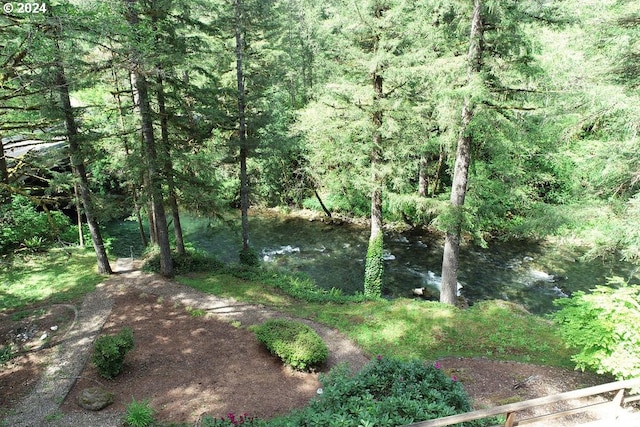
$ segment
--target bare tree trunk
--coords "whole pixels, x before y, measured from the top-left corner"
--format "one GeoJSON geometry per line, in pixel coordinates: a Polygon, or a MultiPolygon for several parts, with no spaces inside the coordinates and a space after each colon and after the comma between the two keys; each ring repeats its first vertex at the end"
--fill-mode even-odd
{"type": "MultiPolygon", "coordinates": [[[[382,194],[383,179],[380,170],[383,155],[382,136],[380,131],[383,121],[383,114],[380,107],[377,107],[372,116],[374,131],[372,139],[371,162],[372,183],[373,187],[371,197],[371,227],[370,240],[374,240],[382,231],[383,224],[382,215],[382,194]]],[[[376,72],[373,77],[373,81],[375,97],[375,103],[379,103],[383,96],[383,77],[376,72]]]]}
{"type": "Polygon", "coordinates": [[[74,183],[74,190],[77,222],[79,242],[79,246],[83,248],[84,246],[84,238],[82,222],[82,216],[81,203],[79,195],[78,187],[77,183],[74,183]]]}
{"type": "MultiPolygon", "coordinates": [[[[117,104],[119,117],[120,129],[123,135],[122,140],[126,156],[129,157],[130,153],[129,145],[127,140],[127,136],[125,136],[126,128],[124,119],[124,115],[120,93],[120,88],[118,82],[118,77],[115,68],[112,66],[112,74],[116,91],[115,91],[114,95],[117,104]]],[[[131,193],[133,204],[141,240],[143,247],[147,247],[148,243],[147,237],[144,228],[140,211],[140,207],[138,203],[138,188],[133,184],[129,185],[129,190],[131,193]]],[[[131,86],[131,93],[133,93],[133,89],[131,86]]]]}
{"type": "Polygon", "coordinates": [[[163,152],[163,168],[168,187],[168,200],[172,215],[174,228],[174,232],[176,243],[176,250],[178,254],[185,254],[185,248],[175,188],[174,174],[171,157],[171,152],[169,143],[168,124],[168,118],[166,110],[163,80],[160,68],[157,79],[157,92],[158,108],[160,117],[161,129],[161,136],[163,152]]]}
{"type": "Polygon", "coordinates": [[[428,197],[429,181],[427,169],[428,165],[428,161],[426,153],[422,152],[420,156],[419,163],[419,177],[418,192],[419,196],[424,197],[428,197]]]}
{"type": "MultiPolygon", "coordinates": [[[[168,277],[173,276],[173,268],[166,216],[165,213],[160,178],[158,174],[158,161],[150,107],[147,81],[142,71],[142,65],[137,57],[137,52],[133,51],[131,61],[131,79],[135,105],[140,117],[148,173],[149,187],[158,242],[160,250],[160,266],[161,274],[168,277]]],[[[135,11],[136,0],[125,0],[127,9],[127,19],[131,27],[135,29],[138,24],[138,17],[135,11]]]]}
{"type": "Polygon", "coordinates": [[[8,170],[6,160],[6,158],[4,154],[4,146],[2,142],[2,137],[0,134],[0,183],[4,184],[8,184],[8,170]]]}
{"type": "MultiPolygon", "coordinates": [[[[457,300],[457,277],[459,261],[459,252],[463,209],[467,188],[472,138],[468,131],[468,126],[475,114],[474,108],[468,95],[464,102],[461,115],[462,126],[459,134],[450,202],[454,222],[446,233],[442,269],[442,281],[440,301],[449,304],[455,304],[457,300]]],[[[467,60],[467,72],[469,80],[480,71],[482,62],[483,48],[483,31],[481,10],[482,6],[482,0],[475,0],[470,35],[470,43],[467,60]]]]}
{"type": "Polygon", "coordinates": [[[248,194],[249,190],[248,186],[247,165],[248,150],[246,134],[246,116],[245,112],[246,100],[246,94],[244,85],[243,64],[243,49],[242,20],[244,19],[242,15],[242,0],[235,0],[234,4],[236,21],[235,30],[237,73],[236,71],[237,83],[237,92],[238,114],[239,128],[238,135],[240,146],[240,194],[241,214],[242,236],[242,251],[249,251],[249,234],[248,213],[249,201],[248,194]]]}
{"type": "Polygon", "coordinates": [[[440,144],[439,155],[434,176],[434,180],[432,192],[435,195],[440,193],[441,189],[442,175],[444,170],[444,166],[445,154],[444,144],[440,144]]]}
{"type": "MultiPolygon", "coordinates": [[[[64,71],[64,67],[60,59],[56,67],[56,85],[58,90],[63,111],[69,144],[69,151],[73,169],[78,179],[77,185],[79,193],[83,206],[97,259],[98,271],[101,274],[110,274],[112,273],[98,223],[95,217],[93,206],[91,198],[85,166],[80,149],[78,139],[78,132],[70,100],[68,83],[64,71]]],[[[60,48],[56,40],[56,48],[60,56],[61,54],[60,48]]]]}

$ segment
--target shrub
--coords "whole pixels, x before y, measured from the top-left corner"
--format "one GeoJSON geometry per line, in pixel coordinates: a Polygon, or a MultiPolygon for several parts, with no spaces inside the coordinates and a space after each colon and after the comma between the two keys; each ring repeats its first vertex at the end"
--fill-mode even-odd
{"type": "Polygon", "coordinates": [[[71,240],[75,239],[69,219],[59,211],[41,212],[36,210],[36,206],[26,196],[14,195],[10,203],[0,208],[0,253],[7,253],[21,246],[33,251],[41,250],[49,246],[59,238],[71,240]]]}
{"type": "Polygon", "coordinates": [[[366,258],[365,267],[364,290],[365,296],[372,297],[381,297],[384,267],[383,266],[383,236],[381,232],[375,239],[369,242],[366,258]]]}
{"type": "MultiPolygon", "coordinates": [[[[471,407],[468,396],[454,377],[450,378],[436,365],[427,365],[420,360],[404,361],[378,356],[354,376],[345,364],[335,368],[327,376],[321,376],[322,393],[306,407],[271,423],[280,426],[362,426],[393,427],[470,411],[471,407]]],[[[465,426],[477,426],[490,425],[497,420],[491,419],[465,423],[465,426]]]]}
{"type": "Polygon", "coordinates": [[[328,348],[320,336],[310,327],[300,322],[281,319],[271,319],[254,328],[257,339],[266,346],[269,351],[281,358],[284,363],[298,370],[304,370],[320,364],[324,362],[328,356],[328,348]]]}
{"type": "Polygon", "coordinates": [[[134,347],[133,329],[129,328],[124,328],[116,335],[104,335],[98,338],[95,343],[92,359],[92,363],[97,369],[100,375],[105,378],[111,379],[118,375],[122,370],[125,354],[134,347]]]}
{"type": "Polygon", "coordinates": [[[140,402],[133,399],[131,403],[127,406],[126,411],[125,423],[131,427],[146,427],[151,426],[155,422],[153,409],[149,405],[148,399],[140,402]]]}
{"type": "Polygon", "coordinates": [[[554,315],[554,320],[560,327],[561,334],[569,347],[576,347],[581,351],[571,358],[579,369],[592,369],[601,374],[610,373],[617,379],[626,379],[640,376],[640,315],[640,285],[629,286],[619,278],[610,280],[610,285],[619,285],[619,287],[598,286],[589,294],[577,292],[570,298],[556,300],[556,304],[563,308],[554,315]]]}
{"type": "MultiPolygon", "coordinates": [[[[172,257],[175,274],[184,274],[192,272],[214,272],[223,269],[225,264],[210,255],[188,248],[185,254],[172,253],[172,257]]],[[[159,251],[156,246],[146,254],[147,258],[144,265],[143,270],[149,272],[160,273],[160,256],[159,251]]]]}
{"type": "Polygon", "coordinates": [[[239,253],[239,260],[241,265],[251,266],[255,266],[259,265],[259,258],[258,254],[254,249],[250,248],[243,248],[239,253]]]}

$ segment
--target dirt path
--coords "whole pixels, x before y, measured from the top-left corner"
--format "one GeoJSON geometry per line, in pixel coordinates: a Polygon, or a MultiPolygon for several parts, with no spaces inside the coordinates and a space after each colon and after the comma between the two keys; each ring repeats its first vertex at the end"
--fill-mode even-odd
{"type": "MultiPolygon", "coordinates": [[[[108,427],[122,425],[122,413],[131,399],[148,400],[161,420],[194,422],[204,414],[219,416],[232,412],[239,413],[250,412],[252,416],[271,417],[305,405],[315,394],[319,386],[317,374],[295,372],[283,367],[279,361],[264,350],[244,327],[284,315],[266,308],[204,294],[156,275],[143,274],[131,259],[119,259],[115,266],[116,274],[97,287],[96,291],[86,296],[78,315],[52,353],[48,364],[34,390],[16,406],[4,420],[6,424],[17,427],[76,426],[108,427]],[[136,343],[135,349],[127,355],[124,373],[111,381],[102,380],[87,361],[96,335],[100,332],[114,333],[126,326],[133,327],[136,343]],[[97,413],[81,410],[74,401],[81,389],[99,384],[116,395],[115,404],[97,413]]],[[[329,369],[339,363],[348,363],[355,371],[369,361],[362,351],[338,332],[323,325],[303,320],[317,331],[327,343],[330,355],[323,370],[329,369]]]]}
{"type": "MultiPolygon", "coordinates": [[[[34,366],[46,366],[39,369],[28,369],[20,375],[20,360],[13,371],[0,372],[0,386],[21,388],[15,378],[26,384],[40,378],[33,390],[14,404],[1,424],[16,427],[121,427],[125,406],[133,400],[148,400],[161,421],[194,423],[204,415],[222,416],[230,412],[268,418],[305,405],[315,394],[319,385],[317,374],[294,372],[285,368],[258,343],[246,327],[273,317],[285,317],[280,313],[266,308],[208,295],[158,276],[142,273],[131,259],[119,259],[115,267],[116,273],[86,296],[80,308],[58,307],[59,311],[73,312],[73,316],[58,333],[51,348],[23,356],[34,366]],[[87,360],[97,333],[116,333],[125,326],[134,328],[136,347],[127,355],[124,372],[112,381],[101,379],[87,360]],[[79,391],[99,384],[116,395],[114,404],[99,413],[81,410],[75,401],[79,391]]],[[[476,408],[495,406],[608,382],[609,378],[551,367],[483,359],[450,358],[439,361],[448,374],[457,376],[473,400],[476,408]]],[[[304,320],[322,336],[331,351],[324,371],[341,362],[348,363],[355,371],[369,361],[363,351],[335,330],[320,324],[304,320]]],[[[564,421],[538,426],[569,426],[587,419],[564,421]]]]}

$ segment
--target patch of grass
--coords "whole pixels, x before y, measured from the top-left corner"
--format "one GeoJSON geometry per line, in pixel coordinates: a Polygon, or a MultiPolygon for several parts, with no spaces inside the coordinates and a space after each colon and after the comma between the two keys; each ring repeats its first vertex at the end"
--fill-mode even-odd
{"type": "Polygon", "coordinates": [[[19,321],[31,316],[40,316],[46,313],[46,310],[42,308],[38,309],[32,310],[22,310],[12,313],[11,318],[12,321],[19,321]]]}
{"type": "MultiPolygon", "coordinates": [[[[311,319],[336,328],[348,336],[371,355],[382,354],[406,360],[414,359],[433,360],[450,355],[465,357],[487,357],[500,360],[508,360],[572,368],[571,354],[557,334],[557,327],[545,318],[528,313],[516,305],[500,301],[485,301],[465,310],[437,302],[408,299],[351,301],[343,299],[315,301],[318,295],[312,294],[311,301],[294,298],[284,293],[282,285],[277,287],[260,279],[265,276],[257,275],[243,279],[227,273],[219,274],[213,273],[177,277],[179,281],[202,291],[246,302],[270,305],[295,317],[311,319]]],[[[276,275],[270,281],[276,280],[284,275],[276,275]]]]}
{"type": "Polygon", "coordinates": [[[16,354],[11,344],[6,344],[8,345],[4,345],[0,346],[0,366],[12,359],[15,355],[16,354]]]}
{"type": "Polygon", "coordinates": [[[155,420],[154,415],[154,411],[149,404],[149,400],[144,400],[139,402],[132,398],[132,402],[128,404],[126,409],[125,424],[131,427],[148,427],[154,424],[155,420]]]}
{"type": "Polygon", "coordinates": [[[200,291],[223,297],[236,299],[252,303],[261,304],[268,304],[276,307],[293,304],[294,300],[280,291],[271,287],[265,287],[264,283],[239,278],[227,273],[216,274],[196,273],[182,276],[177,276],[178,281],[200,291]]]}
{"type": "Polygon", "coordinates": [[[0,311],[19,309],[28,305],[44,303],[59,303],[77,299],[95,289],[96,285],[105,278],[96,272],[96,258],[92,250],[79,249],[53,249],[46,253],[18,257],[14,258],[10,265],[4,265],[0,271],[0,311]]]}
{"type": "Polygon", "coordinates": [[[207,312],[204,310],[195,308],[188,306],[184,308],[186,312],[193,317],[202,317],[206,316],[207,312]]]}

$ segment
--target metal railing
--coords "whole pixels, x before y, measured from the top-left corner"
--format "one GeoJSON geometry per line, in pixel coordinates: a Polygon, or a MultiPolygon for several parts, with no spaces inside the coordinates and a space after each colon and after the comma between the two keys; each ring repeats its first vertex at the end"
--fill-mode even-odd
{"type": "MultiPolygon", "coordinates": [[[[640,386],[640,378],[609,383],[529,400],[461,414],[411,424],[402,427],[441,427],[450,426],[458,423],[504,415],[506,419],[503,427],[509,427],[529,424],[608,407],[620,408],[625,404],[640,401],[640,394],[635,394],[640,386]],[[517,419],[518,412],[534,408],[571,400],[596,396],[613,392],[617,393],[612,400],[606,400],[602,402],[585,404],[579,407],[553,412],[543,415],[517,419]],[[634,394],[627,394],[626,390],[635,389],[634,394]]],[[[640,426],[640,417],[637,425],[640,426]]]]}

